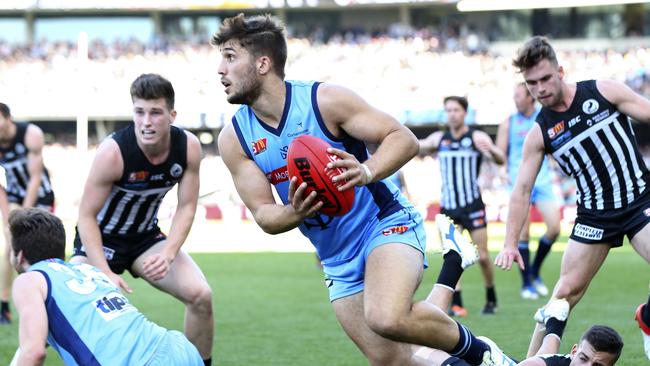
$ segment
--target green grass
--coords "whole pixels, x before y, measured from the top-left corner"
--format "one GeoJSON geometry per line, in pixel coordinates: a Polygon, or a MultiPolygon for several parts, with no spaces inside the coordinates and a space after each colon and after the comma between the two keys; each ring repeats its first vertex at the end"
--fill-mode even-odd
{"type": "MultiPolygon", "coordinates": [[[[216,323],[216,333],[214,357],[217,365],[363,365],[367,363],[336,322],[320,272],[315,265],[313,253],[256,253],[252,254],[194,254],[193,256],[209,280],[214,292],[216,323]]],[[[586,296],[574,311],[565,333],[562,352],[568,352],[571,346],[588,326],[595,323],[610,325],[621,333],[626,345],[619,365],[640,365],[648,363],[642,352],[641,336],[632,316],[636,306],[648,297],[649,266],[626,244],[626,248],[614,250],[593,282],[586,296]]],[[[481,316],[480,310],[484,303],[484,294],[479,268],[475,267],[467,271],[463,280],[463,296],[470,315],[462,320],[475,334],[488,335],[513,357],[522,357],[526,351],[533,325],[532,314],[545,300],[524,301],[519,298],[519,273],[495,270],[500,312],[494,316],[481,316]]],[[[178,301],[150,287],[143,281],[126,277],[133,289],[132,302],[152,320],[168,328],[182,329],[183,307],[178,301]]],[[[0,365],[7,364],[17,346],[17,324],[0,327],[0,365]]],[[[438,254],[429,254],[430,265],[416,298],[423,299],[431,288],[441,263],[438,254]]],[[[561,253],[553,251],[545,264],[543,276],[551,285],[558,278],[561,253]]],[[[50,350],[46,365],[62,365],[57,355],[50,350]]]]}

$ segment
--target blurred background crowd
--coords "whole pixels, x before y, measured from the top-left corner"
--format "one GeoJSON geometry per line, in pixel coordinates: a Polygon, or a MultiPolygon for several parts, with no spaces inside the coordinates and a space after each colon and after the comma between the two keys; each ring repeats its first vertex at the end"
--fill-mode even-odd
{"type": "MultiPolygon", "coordinates": [[[[388,34],[362,34],[333,36],[325,43],[311,38],[294,37],[290,40],[287,79],[310,79],[341,84],[351,88],[405,123],[416,125],[445,120],[441,102],[444,96],[454,94],[467,96],[471,109],[468,123],[497,124],[511,109],[512,86],[520,79],[511,65],[512,49],[475,51],[468,38],[445,39],[424,29],[407,36],[397,37],[388,34]]],[[[11,92],[14,97],[13,109],[18,113],[42,118],[48,115],[72,116],[78,108],[79,98],[69,98],[70,94],[85,98],[88,110],[99,116],[128,116],[130,112],[128,86],[141,72],[157,72],[169,78],[176,88],[180,118],[200,122],[209,127],[220,128],[232,114],[233,107],[226,102],[217,72],[219,51],[209,44],[209,37],[172,41],[157,40],[147,43],[136,40],[107,42],[95,39],[88,42],[88,59],[80,57],[75,43],[41,41],[31,44],[11,44],[0,41],[0,88],[11,92]],[[40,106],[35,110],[33,103],[37,100],[40,106]]],[[[625,82],[638,92],[650,97],[650,48],[634,47],[621,50],[610,48],[586,51],[562,50],[558,55],[569,79],[610,78],[625,82]]]]}
{"type": "MultiPolygon", "coordinates": [[[[217,152],[216,137],[237,107],[226,103],[217,69],[221,54],[208,41],[222,19],[243,10],[249,13],[273,12],[286,21],[289,40],[288,79],[308,79],[345,85],[411,128],[419,138],[445,126],[446,117],[441,104],[447,95],[466,95],[471,106],[466,120],[494,136],[499,123],[514,111],[513,86],[521,79],[510,63],[516,48],[531,34],[550,34],[569,81],[604,77],[621,81],[650,98],[650,37],[650,3],[584,7],[571,6],[555,9],[497,10],[468,13],[457,10],[458,1],[440,0],[414,1],[337,1],[329,0],[255,1],[211,7],[200,1],[166,1],[156,7],[135,0],[108,7],[95,1],[71,2],[71,8],[48,8],[49,1],[17,0],[6,4],[28,4],[0,9],[0,100],[10,105],[15,119],[37,123],[46,133],[45,161],[50,170],[57,199],[57,213],[64,217],[75,218],[78,201],[96,144],[110,132],[131,121],[130,84],[142,72],[160,73],[172,82],[176,91],[177,124],[195,132],[203,143],[204,153],[201,187],[202,217],[241,218],[247,217],[217,152]],[[81,115],[89,121],[89,150],[77,149],[75,122],[81,115]]],[[[420,156],[403,168],[409,196],[425,213],[438,203],[440,191],[436,156],[420,156]]],[[[490,219],[503,219],[508,197],[505,171],[487,162],[482,170],[481,181],[490,219]]],[[[576,199],[574,186],[557,170],[554,187],[566,206],[568,220],[576,199]]],[[[639,137],[642,150],[650,161],[650,129],[645,128],[639,137]]],[[[168,207],[174,207],[173,195],[169,195],[168,207]]]]}

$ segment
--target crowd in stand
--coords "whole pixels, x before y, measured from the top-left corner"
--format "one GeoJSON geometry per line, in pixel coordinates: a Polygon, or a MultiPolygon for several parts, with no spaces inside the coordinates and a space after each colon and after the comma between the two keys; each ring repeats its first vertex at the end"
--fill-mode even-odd
{"type": "MultiPolygon", "coordinates": [[[[477,123],[500,123],[512,110],[512,86],[520,79],[511,66],[511,55],[483,52],[484,43],[470,35],[461,39],[428,30],[408,31],[393,28],[389,33],[371,35],[352,31],[331,35],[326,38],[316,30],[307,37],[289,39],[288,79],[314,78],[326,82],[338,83],[349,87],[404,122],[416,124],[422,121],[439,121],[443,119],[442,100],[447,94],[467,95],[477,123]]],[[[30,45],[11,45],[0,40],[0,99],[10,104],[16,116],[73,117],[82,103],[89,115],[128,118],[132,112],[128,91],[130,82],[140,73],[153,72],[165,75],[174,83],[177,95],[178,123],[192,126],[199,114],[209,127],[220,127],[232,113],[234,107],[226,103],[217,71],[219,52],[205,40],[195,38],[191,41],[175,42],[157,40],[146,44],[134,40],[106,43],[96,40],[88,43],[88,61],[80,61],[75,43],[40,41],[30,45]]],[[[559,59],[564,66],[569,80],[596,78],[611,78],[625,82],[640,93],[650,98],[650,48],[637,48],[624,51],[611,50],[560,52],[559,59]]],[[[60,200],[60,210],[74,212],[77,193],[83,188],[68,184],[57,184],[57,179],[65,180],[78,173],[82,165],[56,164],[74,158],[75,149],[54,144],[45,151],[47,165],[51,166],[57,191],[70,189],[58,197],[69,197],[70,206],[60,200]]],[[[431,185],[435,181],[436,159],[417,159],[405,168],[413,200],[425,205],[438,200],[439,188],[431,185]],[[423,172],[431,172],[431,179],[421,178],[423,172]],[[411,171],[420,173],[416,180],[411,171]]],[[[502,174],[489,166],[483,179],[486,200],[507,201],[502,174]]],[[[217,191],[218,200],[236,201],[228,187],[216,186],[206,178],[206,192],[217,191]]],[[[576,202],[571,187],[564,187],[563,180],[558,179],[558,190],[567,196],[566,202],[576,202]]],[[[210,165],[218,171],[223,168],[217,158],[211,158],[210,165]]]]}
{"type": "MultiPolygon", "coordinates": [[[[447,37],[426,30],[406,32],[407,37],[390,37],[400,32],[371,36],[367,34],[351,32],[331,35],[325,43],[322,37],[292,38],[289,43],[288,79],[309,78],[346,85],[406,123],[419,124],[444,119],[441,114],[443,97],[452,94],[468,96],[473,118],[477,123],[498,123],[511,109],[512,85],[520,79],[510,64],[512,55],[481,52],[485,43],[472,33],[463,38],[447,37]]],[[[88,61],[80,61],[75,44],[67,42],[38,42],[31,45],[13,45],[0,41],[0,67],[3,71],[0,88],[10,100],[16,115],[47,117],[74,117],[78,110],[78,101],[68,96],[83,96],[90,116],[130,116],[128,85],[133,78],[143,72],[157,72],[167,77],[176,85],[181,124],[184,116],[190,125],[200,114],[208,126],[219,127],[234,110],[222,97],[222,89],[216,69],[220,54],[206,41],[194,37],[192,41],[174,42],[158,40],[146,44],[134,40],[109,42],[91,41],[88,46],[88,61]],[[36,97],[42,105],[36,111],[31,102],[36,97]]],[[[650,49],[636,48],[625,51],[612,50],[561,52],[559,56],[570,81],[591,78],[611,78],[625,82],[644,95],[650,95],[650,49]]]]}

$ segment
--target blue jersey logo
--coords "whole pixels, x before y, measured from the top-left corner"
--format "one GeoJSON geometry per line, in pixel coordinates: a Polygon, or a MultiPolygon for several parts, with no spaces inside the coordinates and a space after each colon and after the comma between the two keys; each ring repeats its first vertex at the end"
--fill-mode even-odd
{"type": "Polygon", "coordinates": [[[93,305],[98,313],[107,321],[112,320],[128,312],[137,310],[129,303],[128,298],[117,292],[111,292],[93,301],[93,305]]]}

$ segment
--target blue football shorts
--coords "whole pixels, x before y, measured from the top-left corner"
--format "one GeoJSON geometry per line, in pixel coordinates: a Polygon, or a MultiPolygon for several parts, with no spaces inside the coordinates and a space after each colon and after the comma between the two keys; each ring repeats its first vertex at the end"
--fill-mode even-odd
{"type": "MultiPolygon", "coordinates": [[[[408,245],[425,254],[426,242],[426,235],[421,215],[412,207],[406,207],[380,220],[374,217],[370,222],[369,226],[360,239],[359,249],[356,255],[350,258],[322,263],[325,274],[325,283],[328,288],[330,301],[332,301],[358,293],[364,290],[364,278],[366,261],[372,250],[384,244],[397,243],[408,245]]],[[[428,267],[425,255],[424,261],[424,268],[428,267]]]]}
{"type": "Polygon", "coordinates": [[[183,333],[173,330],[166,333],[163,339],[159,344],[154,355],[146,365],[147,366],[203,366],[204,363],[196,347],[187,339],[183,333]]]}
{"type": "Polygon", "coordinates": [[[553,202],[557,201],[557,198],[553,191],[551,183],[547,185],[535,185],[532,190],[531,194],[531,198],[530,200],[532,204],[540,202],[553,202]]]}
{"type": "MultiPolygon", "coordinates": [[[[542,180],[538,179],[535,183],[531,192],[530,203],[534,204],[540,202],[558,202],[558,199],[556,195],[553,191],[553,186],[551,180],[542,180]]],[[[511,195],[514,188],[514,185],[510,185],[508,189],[511,195]]]]}

